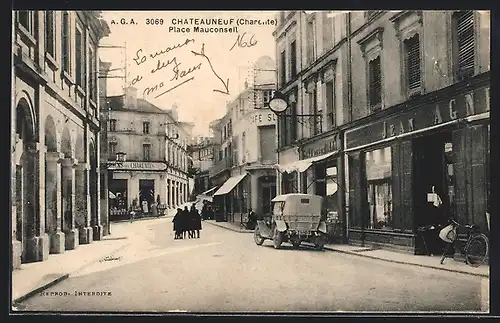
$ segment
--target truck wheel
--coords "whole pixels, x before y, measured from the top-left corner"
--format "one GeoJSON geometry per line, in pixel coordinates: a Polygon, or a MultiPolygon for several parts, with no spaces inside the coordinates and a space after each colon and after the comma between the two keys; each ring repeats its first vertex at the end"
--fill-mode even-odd
{"type": "Polygon", "coordinates": [[[291,242],[294,248],[299,248],[300,244],[301,244],[301,240],[297,238],[292,238],[291,242]]]}
{"type": "Polygon", "coordinates": [[[274,230],[273,239],[273,245],[275,249],[279,249],[280,248],[283,241],[283,233],[277,230],[279,229],[275,228],[274,230]]]}
{"type": "Polygon", "coordinates": [[[265,239],[260,235],[260,231],[259,226],[256,226],[256,227],[254,231],[254,240],[257,245],[262,245],[265,239]]]}

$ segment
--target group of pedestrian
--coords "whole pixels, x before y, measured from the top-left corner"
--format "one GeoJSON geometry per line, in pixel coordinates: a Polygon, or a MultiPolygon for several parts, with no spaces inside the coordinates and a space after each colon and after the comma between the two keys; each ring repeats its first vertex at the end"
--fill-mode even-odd
{"type": "Polygon", "coordinates": [[[203,204],[201,214],[203,220],[213,220],[214,218],[214,211],[212,207],[210,202],[206,200],[203,200],[203,204]]]}
{"type": "Polygon", "coordinates": [[[200,238],[200,231],[202,228],[201,221],[201,217],[199,213],[194,204],[192,204],[190,211],[186,205],[184,209],[178,208],[176,213],[173,219],[173,229],[175,233],[174,239],[186,239],[186,235],[189,239],[194,238],[200,238]]]}

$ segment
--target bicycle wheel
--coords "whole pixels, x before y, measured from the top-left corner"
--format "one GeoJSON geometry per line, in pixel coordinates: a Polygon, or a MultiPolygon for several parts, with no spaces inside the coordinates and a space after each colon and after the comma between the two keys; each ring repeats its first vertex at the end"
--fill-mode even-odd
{"type": "Polygon", "coordinates": [[[477,267],[481,265],[486,259],[488,255],[489,249],[489,242],[487,237],[483,234],[476,234],[470,240],[467,244],[465,248],[465,256],[467,264],[473,267],[477,267]]]}

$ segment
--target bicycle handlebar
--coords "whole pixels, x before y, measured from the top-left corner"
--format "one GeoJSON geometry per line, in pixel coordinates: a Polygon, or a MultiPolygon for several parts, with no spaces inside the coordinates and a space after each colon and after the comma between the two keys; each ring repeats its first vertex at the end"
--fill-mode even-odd
{"type": "Polygon", "coordinates": [[[462,225],[453,219],[451,219],[451,221],[454,225],[464,227],[468,229],[472,229],[476,226],[475,225],[471,225],[465,224],[467,225],[462,225]]]}

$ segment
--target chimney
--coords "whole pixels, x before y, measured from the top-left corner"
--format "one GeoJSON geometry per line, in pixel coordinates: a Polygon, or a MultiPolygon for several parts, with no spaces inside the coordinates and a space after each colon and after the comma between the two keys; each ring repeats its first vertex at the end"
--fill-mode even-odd
{"type": "Polygon", "coordinates": [[[178,108],[177,104],[174,103],[172,106],[171,112],[172,118],[176,121],[178,121],[178,108]]]}
{"type": "Polygon", "coordinates": [[[126,88],[125,89],[125,101],[124,103],[127,108],[136,110],[137,108],[137,89],[134,87],[130,86],[126,88]]]}

